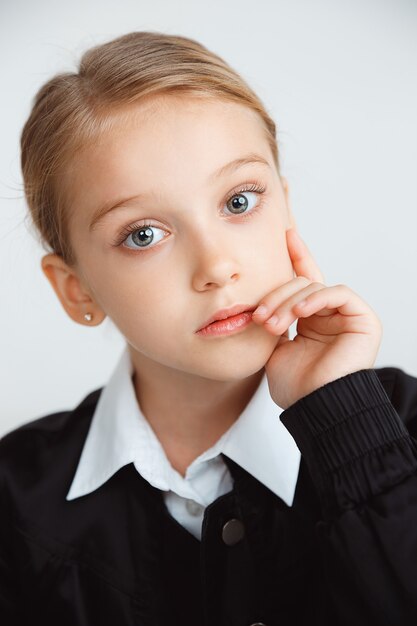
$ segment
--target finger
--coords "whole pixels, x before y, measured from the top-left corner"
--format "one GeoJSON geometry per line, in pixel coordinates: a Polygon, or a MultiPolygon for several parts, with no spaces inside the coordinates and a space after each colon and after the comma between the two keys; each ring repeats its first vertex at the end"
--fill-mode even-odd
{"type": "Polygon", "coordinates": [[[280,304],[275,310],[270,318],[265,320],[265,327],[276,332],[278,328],[281,330],[288,327],[296,320],[298,316],[297,312],[295,312],[297,304],[304,301],[313,293],[327,289],[322,283],[311,283],[310,285],[300,290],[280,304]]]}
{"type": "Polygon", "coordinates": [[[286,230],[287,241],[287,245],[289,253],[295,273],[299,276],[304,276],[313,281],[324,283],[325,281],[324,277],[307,246],[298,233],[294,228],[286,230]]]}
{"type": "Polygon", "coordinates": [[[252,314],[254,321],[258,321],[264,320],[271,316],[274,311],[280,304],[288,299],[292,295],[298,292],[302,289],[311,284],[311,281],[307,278],[303,276],[299,276],[294,278],[286,283],[275,289],[264,297],[257,308],[252,314]],[[264,307],[263,311],[258,310],[262,307],[264,307]]]}
{"type": "MultiPolygon", "coordinates": [[[[324,325],[325,330],[323,334],[333,334],[330,330],[334,331],[343,328],[349,319],[349,325],[356,333],[358,328],[364,330],[364,316],[368,316],[373,313],[371,308],[354,292],[345,285],[339,285],[327,287],[317,283],[311,283],[308,287],[298,292],[279,307],[271,318],[265,322],[265,328],[275,335],[281,334],[286,329],[299,317],[308,318],[313,316],[322,317],[323,321],[330,316],[339,319],[330,325],[324,325]]],[[[323,329],[323,324],[320,322],[316,330],[323,329]]]]}
{"type": "Polygon", "coordinates": [[[294,311],[299,315],[305,317],[313,314],[320,315],[326,315],[334,313],[336,310],[343,315],[347,316],[366,315],[372,312],[371,308],[353,291],[345,285],[334,285],[307,295],[304,301],[299,301],[294,307],[294,311]]]}

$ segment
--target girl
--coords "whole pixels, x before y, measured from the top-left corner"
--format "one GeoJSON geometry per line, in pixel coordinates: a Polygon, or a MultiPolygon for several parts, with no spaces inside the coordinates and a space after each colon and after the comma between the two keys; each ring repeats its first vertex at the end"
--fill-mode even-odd
{"type": "Polygon", "coordinates": [[[73,409],[40,417],[3,436],[0,443],[1,500],[0,535],[0,622],[8,626],[36,621],[44,625],[121,626],[201,625],[264,626],[316,624],[416,624],[417,614],[417,379],[396,368],[373,369],[382,334],[380,319],[361,297],[345,285],[326,286],[321,272],[298,233],[290,205],[288,184],[280,169],[275,126],[258,97],[226,62],[193,39],[150,32],[133,32],[85,52],[77,73],[56,75],[39,90],[21,136],[21,162],[28,207],[46,251],[41,267],[68,315],[76,322],[97,326],[108,315],[126,339],[126,347],[107,386],[92,391],[73,409]],[[288,328],[297,321],[296,337],[290,341],[288,328]]]}

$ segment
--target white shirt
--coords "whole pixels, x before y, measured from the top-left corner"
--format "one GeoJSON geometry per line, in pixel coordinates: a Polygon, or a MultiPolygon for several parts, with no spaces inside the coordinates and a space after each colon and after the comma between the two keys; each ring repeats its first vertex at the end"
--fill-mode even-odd
{"type": "Polygon", "coordinates": [[[139,474],[153,486],[165,492],[163,496],[170,514],[183,526],[197,538],[201,540],[201,530],[205,507],[219,497],[233,488],[233,480],[227,467],[220,455],[224,453],[291,506],[293,501],[298,476],[301,454],[292,436],[279,419],[282,410],[271,398],[265,373],[252,397],[239,417],[214,445],[199,456],[187,467],[185,478],[171,466],[162,446],[140,408],[132,379],[134,371],[127,343],[113,373],[100,394],[74,477],[66,499],[70,500],[87,494],[98,488],[123,466],[132,462],[139,474]]]}

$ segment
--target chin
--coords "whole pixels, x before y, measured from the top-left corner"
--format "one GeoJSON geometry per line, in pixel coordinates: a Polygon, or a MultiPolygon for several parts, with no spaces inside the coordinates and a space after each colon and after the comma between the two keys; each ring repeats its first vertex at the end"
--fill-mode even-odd
{"type": "Polygon", "coordinates": [[[215,358],[206,358],[201,367],[195,366],[194,373],[206,378],[226,382],[230,382],[244,379],[254,375],[264,369],[265,364],[269,359],[274,349],[261,349],[257,350],[253,349],[246,350],[244,354],[225,354],[225,350],[215,358]]]}

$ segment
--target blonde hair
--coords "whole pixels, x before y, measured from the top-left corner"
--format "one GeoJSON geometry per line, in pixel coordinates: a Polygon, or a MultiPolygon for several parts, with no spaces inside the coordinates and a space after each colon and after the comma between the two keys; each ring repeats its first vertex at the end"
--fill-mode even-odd
{"type": "Polygon", "coordinates": [[[38,240],[46,251],[58,253],[69,266],[77,263],[68,232],[68,201],[64,192],[64,173],[75,154],[112,127],[112,115],[127,105],[141,101],[146,97],[173,93],[216,98],[245,105],[257,113],[263,121],[266,136],[279,176],[280,168],[275,123],[268,114],[262,102],[241,76],[220,57],[195,40],[181,36],[145,31],[129,33],[87,50],[81,57],[77,73],[59,73],[49,80],[36,93],[30,114],[22,130],[20,141],[22,170],[25,196],[38,240]]]}

